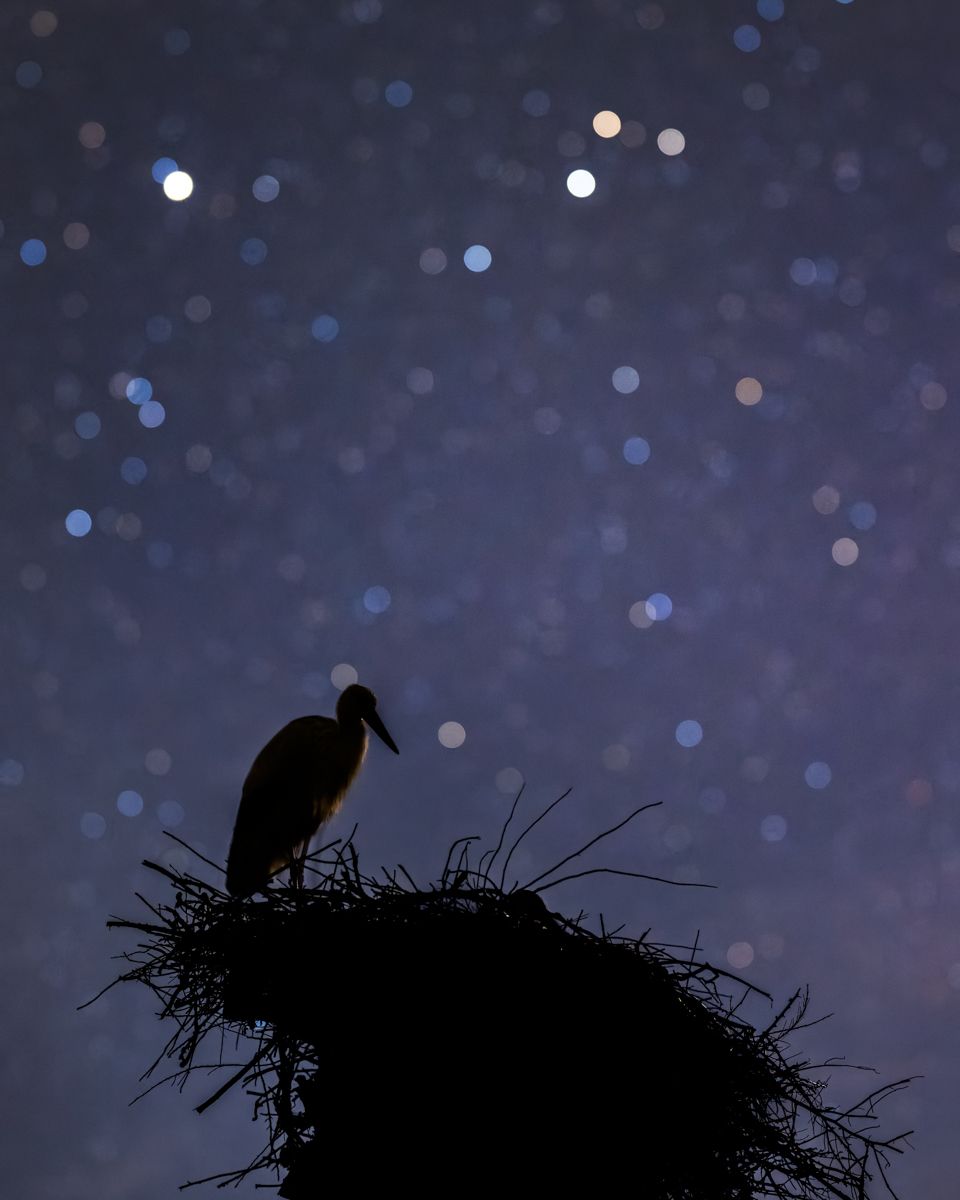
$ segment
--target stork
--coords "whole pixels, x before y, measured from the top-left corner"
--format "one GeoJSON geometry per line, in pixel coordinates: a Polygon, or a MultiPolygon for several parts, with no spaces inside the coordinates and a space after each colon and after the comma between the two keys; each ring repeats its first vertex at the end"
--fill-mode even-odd
{"type": "Polygon", "coordinates": [[[231,894],[242,898],[266,887],[273,875],[289,866],[291,883],[302,885],[303,865],[311,840],[321,825],[338,811],[349,787],[362,765],[367,749],[366,723],[395,754],[400,754],[376,710],[377,699],[370,689],[355,683],[341,693],[336,708],[336,719],[316,715],[297,718],[282,728],[258,753],[245,779],[227,861],[226,886],[231,894]]]}

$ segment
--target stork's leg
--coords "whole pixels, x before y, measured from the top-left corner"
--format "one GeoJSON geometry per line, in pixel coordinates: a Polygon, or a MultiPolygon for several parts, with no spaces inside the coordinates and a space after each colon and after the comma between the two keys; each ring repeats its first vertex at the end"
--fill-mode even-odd
{"type": "Polygon", "coordinates": [[[291,848],[289,875],[290,886],[297,889],[302,889],[304,881],[304,864],[308,843],[301,843],[291,848]]]}

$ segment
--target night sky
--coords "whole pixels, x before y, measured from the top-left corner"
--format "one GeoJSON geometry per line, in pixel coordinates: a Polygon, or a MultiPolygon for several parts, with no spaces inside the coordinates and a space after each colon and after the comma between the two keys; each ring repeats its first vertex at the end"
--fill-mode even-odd
{"type": "MultiPolygon", "coordinates": [[[[40,1200],[159,1200],[187,1180],[245,1164],[262,1144],[239,1092],[197,1117],[216,1075],[126,1107],[166,1037],[149,994],[127,986],[76,1012],[120,967],[109,958],[129,945],[103,923],[165,893],[141,859],[197,868],[164,830],[223,860],[245,771],[265,740],[295,715],[333,712],[339,689],[358,678],[376,691],[400,758],[377,742],[331,837],[353,828],[365,866],[402,864],[426,881],[460,834],[495,836],[522,781],[527,816],[574,788],[513,859],[521,883],[645,801],[663,802],[593,854],[590,862],[718,885],[715,892],[595,876],[545,893],[551,905],[687,944],[784,1001],[809,982],[813,1015],[836,1014],[793,1040],[798,1051],[877,1067],[836,1078],[838,1101],[907,1074],[925,1077],[885,1105],[884,1131],[917,1130],[891,1177],[903,1198],[956,1196],[960,979],[960,607],[960,142],[960,8],[895,0],[405,0],[193,0],[189,3],[77,1],[53,12],[8,2],[0,14],[3,448],[1,814],[4,843],[3,1192],[40,1200]]],[[[546,1097],[561,1124],[577,1124],[577,1097],[546,1097]]],[[[612,1037],[652,1037],[642,1018],[612,1037]]],[[[337,1011],[335,978],[316,1001],[337,1011]]]]}

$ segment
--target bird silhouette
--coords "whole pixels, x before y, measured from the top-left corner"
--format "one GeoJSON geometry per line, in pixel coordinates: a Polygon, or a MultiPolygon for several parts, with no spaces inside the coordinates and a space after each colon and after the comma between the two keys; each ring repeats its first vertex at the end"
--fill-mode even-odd
{"type": "Polygon", "coordinates": [[[231,894],[242,898],[266,887],[273,875],[289,866],[292,884],[302,884],[304,860],[311,840],[321,825],[339,810],[345,795],[364,760],[367,747],[366,722],[394,753],[400,753],[376,711],[376,696],[367,688],[355,683],[343,690],[336,707],[336,719],[310,715],[290,721],[258,753],[245,780],[228,856],[226,886],[231,894]]]}

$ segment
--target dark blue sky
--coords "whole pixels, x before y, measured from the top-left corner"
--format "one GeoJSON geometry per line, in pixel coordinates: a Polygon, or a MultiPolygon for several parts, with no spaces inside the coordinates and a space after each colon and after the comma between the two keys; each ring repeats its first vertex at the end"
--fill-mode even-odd
{"type": "MultiPolygon", "coordinates": [[[[886,1106],[887,1129],[916,1128],[915,1149],[891,1175],[903,1196],[955,1196],[960,925],[960,668],[960,516],[957,319],[960,308],[957,11],[948,5],[826,0],[579,0],[124,3],[82,2],[52,13],[13,3],[0,14],[3,415],[3,708],[0,720],[0,814],[7,849],[3,916],[6,1124],[1,1172],[12,1194],[47,1200],[158,1200],[186,1179],[242,1164],[258,1148],[240,1096],[193,1114],[210,1081],[126,1107],[164,1037],[147,996],[123,989],[79,1015],[73,1009],[110,977],[122,940],[103,931],[107,913],[135,913],[134,889],[159,894],[140,859],[187,865],[165,827],[218,858],[225,854],[242,779],[257,749],[291,717],[330,711],[354,673],[375,690],[401,758],[376,743],[334,834],[353,827],[367,866],[399,862],[428,878],[457,835],[496,832],[522,779],[531,813],[572,785],[573,793],[514,859],[519,878],[534,874],[642,802],[663,800],[594,860],[718,886],[714,893],[592,879],[547,894],[556,907],[583,908],[666,941],[699,941],[706,955],[783,999],[805,982],[830,1022],[796,1038],[797,1049],[925,1078],[886,1106]]],[[[873,1083],[838,1079],[838,1099],[873,1083]]]]}

